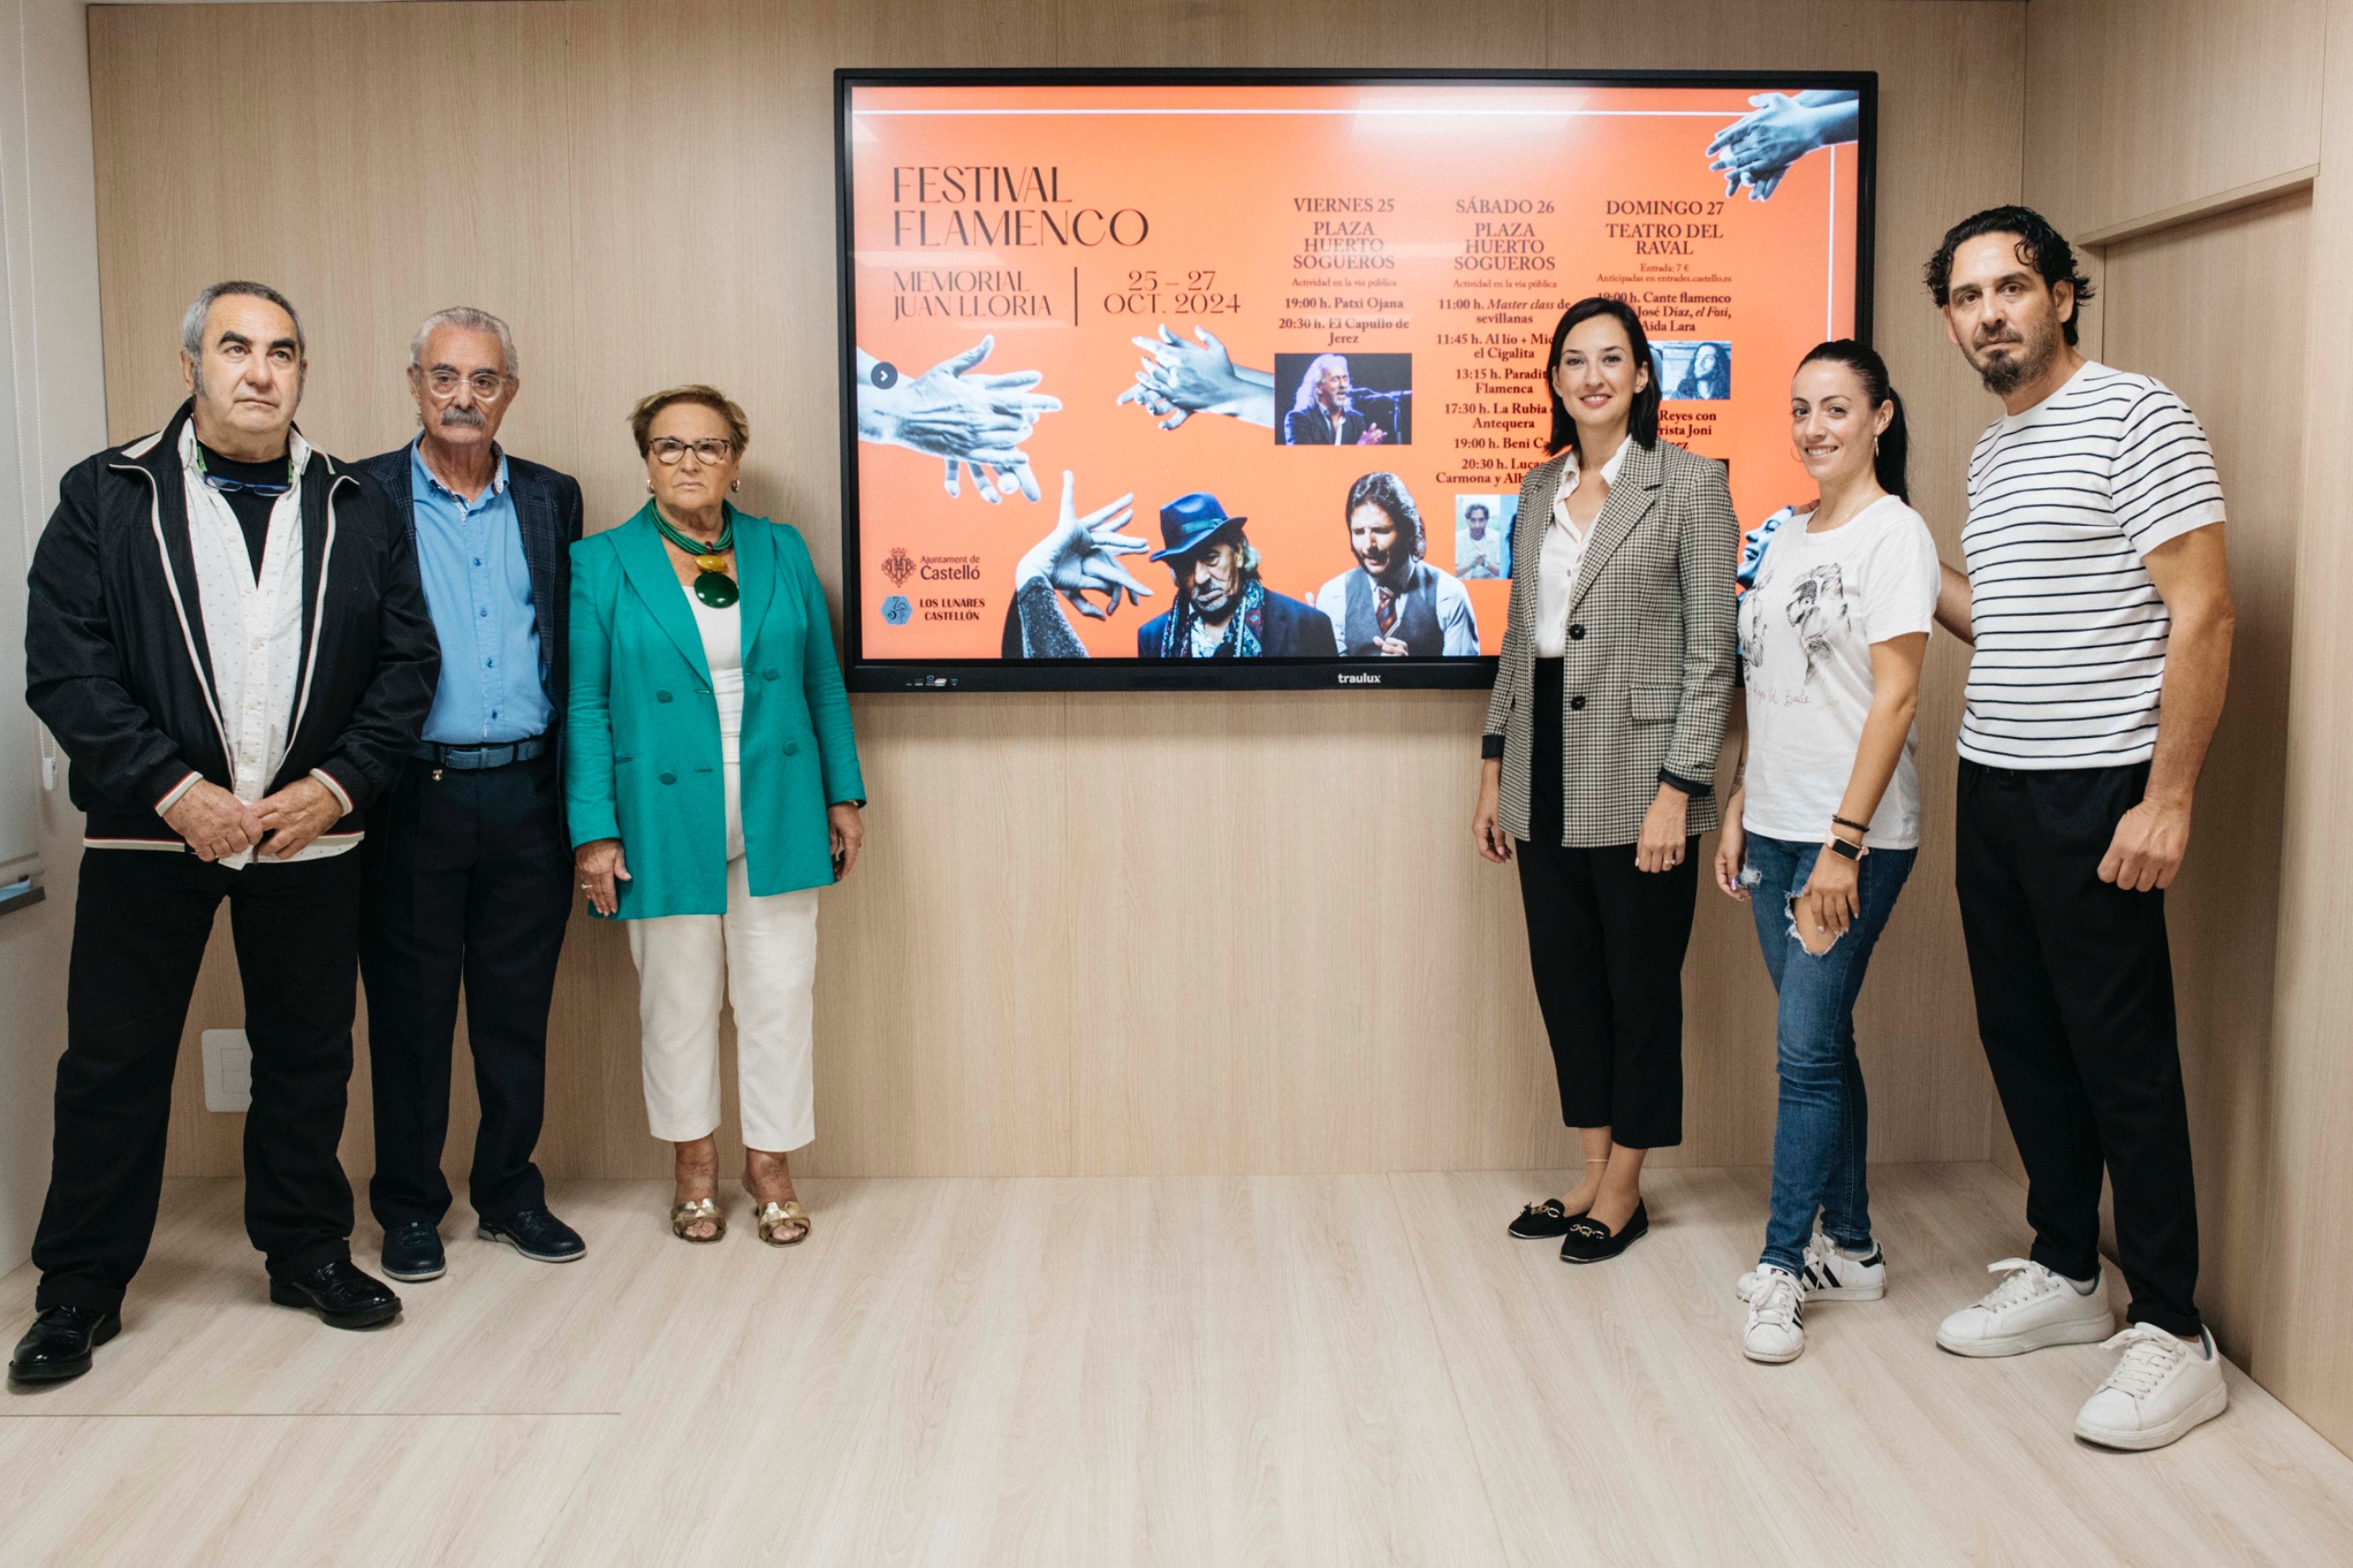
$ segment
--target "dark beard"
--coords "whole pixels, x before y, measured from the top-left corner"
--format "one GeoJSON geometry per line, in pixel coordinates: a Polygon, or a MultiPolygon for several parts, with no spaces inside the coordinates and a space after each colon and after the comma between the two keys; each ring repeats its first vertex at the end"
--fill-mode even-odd
{"type": "Polygon", "coordinates": [[[2054,332],[2039,343],[2029,342],[2021,345],[2019,354],[1987,362],[1980,370],[1982,382],[1986,389],[1997,396],[2006,397],[2021,386],[2036,381],[2048,371],[2057,356],[2062,336],[2054,332]]]}

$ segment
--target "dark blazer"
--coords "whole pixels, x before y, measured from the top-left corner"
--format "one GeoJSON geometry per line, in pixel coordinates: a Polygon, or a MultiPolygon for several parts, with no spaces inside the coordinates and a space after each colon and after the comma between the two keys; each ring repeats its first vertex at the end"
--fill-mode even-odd
{"type": "MultiPolygon", "coordinates": [[[[1313,607],[1268,589],[1264,596],[1260,640],[1262,657],[1339,657],[1337,642],[1330,619],[1313,607]]],[[[1145,622],[1138,631],[1139,658],[1157,658],[1165,626],[1176,612],[1172,609],[1145,622]]]]}
{"type": "MultiPolygon", "coordinates": [[[[1694,835],[1719,825],[1712,784],[1732,691],[1735,650],[1733,573],[1741,540],[1723,465],[1664,440],[1631,450],[1590,532],[1571,597],[1563,675],[1571,710],[1563,713],[1564,845],[1608,847],[1637,842],[1643,816],[1662,780],[1677,782],[1692,795],[1686,824],[1694,835]]],[[[1529,837],[1529,777],[1536,700],[1533,639],[1542,550],[1567,455],[1537,465],[1524,479],[1516,528],[1509,617],[1485,724],[1484,754],[1503,758],[1499,821],[1514,837],[1529,837]]]]}
{"type": "MultiPolygon", "coordinates": [[[[1311,404],[1308,409],[1289,411],[1284,419],[1284,444],[1328,446],[1335,444],[1331,419],[1320,406],[1311,404]]],[[[1342,415],[1340,444],[1354,445],[1365,432],[1368,419],[1361,412],[1351,409],[1342,415]]]]}
{"type": "MultiPolygon", "coordinates": [[[[153,806],[192,772],[226,789],[233,782],[228,744],[219,719],[177,452],[192,405],[185,403],[162,431],[86,459],[64,475],[59,503],[37,546],[30,574],[27,636],[28,703],[68,754],[70,798],[87,816],[86,843],[180,844],[153,806]]],[[[328,831],[339,836],[363,830],[365,806],[382,791],[417,739],[438,678],[438,651],[409,539],[376,485],[315,449],[301,479],[303,668],[286,756],[269,790],[319,770],[331,778],[355,808],[328,831]]]]}
{"type": "MultiPolygon", "coordinates": [[[[584,536],[584,508],[581,486],[571,475],[508,455],[505,454],[523,551],[530,578],[542,682],[551,705],[550,733],[559,730],[566,709],[569,657],[568,636],[572,564],[570,547],[584,536]]],[[[353,465],[382,489],[406,527],[412,551],[416,543],[411,488],[413,442],[353,465]]]]}

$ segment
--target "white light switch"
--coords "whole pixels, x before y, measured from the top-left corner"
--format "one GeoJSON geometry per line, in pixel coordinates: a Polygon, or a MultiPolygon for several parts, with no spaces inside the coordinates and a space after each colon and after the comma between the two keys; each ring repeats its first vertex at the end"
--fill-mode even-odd
{"type": "Polygon", "coordinates": [[[245,1112],[250,1105],[251,1050],[244,1029],[207,1029],[201,1035],[206,1109],[216,1112],[245,1112]]]}

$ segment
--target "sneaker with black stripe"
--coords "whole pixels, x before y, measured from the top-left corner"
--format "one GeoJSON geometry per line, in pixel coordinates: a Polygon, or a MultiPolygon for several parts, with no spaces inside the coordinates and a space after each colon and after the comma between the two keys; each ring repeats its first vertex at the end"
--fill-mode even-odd
{"type": "MultiPolygon", "coordinates": [[[[1845,1253],[1817,1230],[1804,1249],[1800,1278],[1809,1301],[1878,1301],[1885,1294],[1886,1267],[1883,1250],[1874,1244],[1868,1256],[1858,1259],[1845,1253]]],[[[1740,1277],[1736,1289],[1742,1299],[1748,1300],[1756,1287],[1758,1273],[1752,1271],[1740,1277]]]]}
{"type": "Polygon", "coordinates": [[[1755,1271],[1755,1282],[1747,1297],[1747,1315],[1743,1336],[1744,1354],[1751,1360],[1771,1364],[1792,1362],[1802,1353],[1804,1342],[1803,1313],[1807,1292],[1800,1278],[1776,1266],[1765,1265],[1755,1271]]]}

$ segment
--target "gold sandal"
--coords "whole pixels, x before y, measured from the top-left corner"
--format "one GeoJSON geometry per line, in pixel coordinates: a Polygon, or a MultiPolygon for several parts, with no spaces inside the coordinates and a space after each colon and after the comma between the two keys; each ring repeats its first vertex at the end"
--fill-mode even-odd
{"type": "Polygon", "coordinates": [[[721,1240],[726,1233],[726,1217],[714,1199],[707,1198],[676,1204],[669,1216],[675,1236],[696,1244],[708,1244],[721,1240]],[[710,1236],[689,1235],[689,1226],[710,1223],[715,1228],[710,1236]]]}
{"type": "Polygon", "coordinates": [[[810,1216],[796,1198],[779,1204],[772,1201],[761,1206],[756,1216],[760,1239],[768,1245],[784,1246],[798,1244],[807,1237],[811,1229],[810,1216]],[[790,1233],[779,1239],[779,1233],[789,1229],[790,1233]]]}

